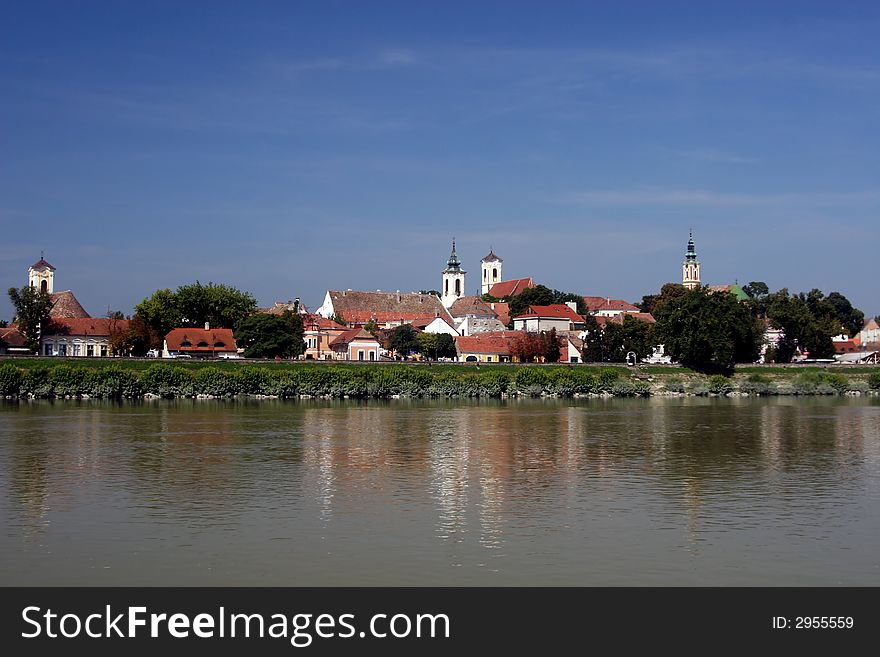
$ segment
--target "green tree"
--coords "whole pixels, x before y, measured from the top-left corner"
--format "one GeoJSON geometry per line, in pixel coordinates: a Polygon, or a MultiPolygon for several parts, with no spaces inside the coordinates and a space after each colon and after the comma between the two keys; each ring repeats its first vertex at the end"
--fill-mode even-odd
{"type": "Polygon", "coordinates": [[[291,326],[290,320],[282,315],[275,315],[263,313],[258,313],[241,321],[234,333],[237,345],[244,348],[244,356],[250,358],[273,358],[277,356],[284,358],[291,357],[303,353],[302,337],[297,341],[291,326]]]}
{"type": "Polygon", "coordinates": [[[418,350],[425,359],[436,360],[437,358],[437,350],[438,334],[423,332],[417,335],[418,346],[418,350]]]}
{"type": "Polygon", "coordinates": [[[288,309],[283,312],[281,316],[286,323],[293,337],[293,347],[288,356],[295,358],[304,354],[306,349],[304,334],[305,329],[302,315],[298,312],[292,312],[288,309]]]}
{"type": "Polygon", "coordinates": [[[372,334],[374,334],[378,330],[378,326],[374,319],[370,318],[364,326],[364,330],[372,334]]]}
{"type": "Polygon", "coordinates": [[[833,305],[827,301],[822,292],[817,289],[791,296],[786,288],[768,296],[767,315],[772,325],[783,332],[776,350],[776,362],[786,363],[791,361],[797,350],[807,353],[812,358],[827,358],[834,354],[833,336],[839,333],[842,327],[833,305]]]}
{"type": "Polygon", "coordinates": [[[545,362],[552,363],[558,363],[561,357],[561,348],[558,336],[555,327],[550,330],[541,334],[542,352],[545,362]]]}
{"type": "Polygon", "coordinates": [[[767,296],[769,293],[769,288],[766,283],[759,281],[753,281],[743,286],[743,290],[748,297],[752,299],[758,299],[767,296]]]}
{"type": "Polygon", "coordinates": [[[453,336],[445,333],[437,334],[436,358],[455,358],[457,355],[455,341],[453,336]]]}
{"type": "Polygon", "coordinates": [[[604,362],[603,337],[602,332],[595,317],[591,315],[586,315],[585,321],[584,345],[582,351],[582,357],[584,362],[604,362]]]}
{"type": "Polygon", "coordinates": [[[409,324],[403,324],[394,328],[389,335],[389,344],[390,348],[403,358],[408,357],[411,353],[419,351],[418,332],[409,324]]]}
{"type": "Polygon", "coordinates": [[[510,316],[514,317],[523,313],[527,310],[530,305],[549,305],[555,303],[554,291],[542,285],[537,285],[536,287],[523,290],[520,294],[510,297],[506,297],[502,300],[509,302],[510,316]]]}
{"type": "Polygon", "coordinates": [[[49,321],[52,302],[48,293],[28,285],[18,289],[13,287],[8,290],[9,298],[15,309],[15,324],[25,340],[26,347],[34,351],[38,351],[41,334],[41,330],[46,327],[49,321]]]}
{"type": "Polygon", "coordinates": [[[662,286],[659,294],[643,296],[642,301],[639,306],[641,312],[649,313],[653,313],[657,307],[668,301],[682,296],[687,292],[687,288],[678,283],[667,283],[662,286]]]}
{"type": "Polygon", "coordinates": [[[0,320],[0,328],[6,328],[8,327],[8,323],[7,320],[0,320]]]}
{"type": "Polygon", "coordinates": [[[665,344],[666,351],[672,358],[697,371],[708,373],[731,373],[736,363],[753,362],[757,359],[763,334],[763,325],[752,315],[748,306],[739,302],[732,294],[712,294],[704,289],[696,289],[666,301],[655,308],[654,342],[665,344]]]}
{"type": "Polygon", "coordinates": [[[826,298],[826,302],[833,308],[835,316],[850,337],[854,336],[861,330],[864,325],[865,316],[863,311],[853,307],[850,301],[842,294],[833,290],[826,298]]]}
{"type": "Polygon", "coordinates": [[[210,283],[204,285],[198,282],[178,287],[174,292],[168,289],[158,290],[135,307],[136,314],[140,314],[143,318],[156,333],[164,337],[171,329],[179,327],[200,327],[207,323],[216,328],[236,328],[239,322],[255,313],[257,308],[256,301],[252,295],[227,285],[210,283]]]}
{"type": "Polygon", "coordinates": [[[162,338],[174,328],[183,326],[182,315],[178,306],[175,293],[168,289],[158,290],[135,306],[135,316],[140,316],[152,332],[162,338]]]}
{"type": "Polygon", "coordinates": [[[333,321],[343,326],[348,326],[348,322],[340,312],[336,312],[332,318],[333,321]]]}

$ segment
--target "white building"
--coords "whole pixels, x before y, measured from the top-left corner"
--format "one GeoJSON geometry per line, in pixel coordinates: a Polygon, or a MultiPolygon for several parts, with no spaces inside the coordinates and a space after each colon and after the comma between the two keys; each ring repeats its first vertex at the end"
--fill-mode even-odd
{"type": "Polygon", "coordinates": [[[488,294],[493,285],[502,281],[502,269],[503,261],[490,247],[490,252],[481,261],[481,294],[488,294]]]}
{"type": "Polygon", "coordinates": [[[441,301],[444,307],[449,309],[456,300],[464,295],[465,291],[465,276],[466,272],[461,268],[461,262],[456,252],[455,245],[455,241],[453,238],[451,254],[447,262],[447,266],[442,273],[441,301]]]}

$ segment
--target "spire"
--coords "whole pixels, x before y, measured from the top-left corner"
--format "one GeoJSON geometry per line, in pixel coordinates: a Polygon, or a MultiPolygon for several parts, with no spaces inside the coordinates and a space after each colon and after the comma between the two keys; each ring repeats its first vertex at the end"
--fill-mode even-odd
{"type": "Polygon", "coordinates": [[[455,238],[453,236],[452,245],[452,250],[449,258],[447,262],[446,272],[456,272],[460,271],[461,262],[456,252],[455,238]]]}
{"type": "Polygon", "coordinates": [[[686,259],[688,261],[696,261],[697,255],[695,249],[695,245],[691,229],[689,233],[689,238],[687,246],[686,259]]]}

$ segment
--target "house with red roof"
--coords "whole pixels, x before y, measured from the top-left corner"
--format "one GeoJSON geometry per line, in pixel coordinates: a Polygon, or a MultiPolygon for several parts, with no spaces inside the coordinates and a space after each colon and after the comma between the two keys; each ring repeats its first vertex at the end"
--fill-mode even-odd
{"type": "Polygon", "coordinates": [[[641,310],[636,306],[620,299],[613,299],[608,297],[584,296],[583,299],[589,313],[596,316],[606,316],[610,317],[622,313],[636,313],[641,310]]]}
{"type": "Polygon", "coordinates": [[[382,328],[388,328],[428,318],[441,317],[450,324],[454,324],[452,317],[436,295],[432,294],[389,292],[378,291],[374,292],[350,290],[329,290],[325,296],[324,302],[316,312],[326,318],[341,317],[349,327],[363,326],[371,322],[382,328]]]}
{"type": "Polygon", "coordinates": [[[480,333],[468,336],[462,336],[455,338],[457,355],[460,362],[514,362],[519,359],[512,355],[516,345],[523,334],[519,331],[498,331],[492,332],[480,333]]]}
{"type": "Polygon", "coordinates": [[[206,359],[208,358],[229,357],[237,354],[237,348],[232,329],[224,328],[211,328],[207,322],[204,328],[174,328],[164,337],[163,358],[173,358],[183,356],[206,359]]]}
{"type": "Polygon", "coordinates": [[[42,331],[40,353],[45,356],[102,357],[117,355],[112,353],[111,340],[114,336],[126,332],[129,324],[128,320],[104,318],[78,317],[52,317],[47,325],[42,331]]]}
{"type": "Polygon", "coordinates": [[[28,355],[33,352],[26,346],[24,337],[14,325],[10,327],[0,328],[0,355],[28,355]]]}
{"type": "Polygon", "coordinates": [[[537,305],[529,306],[526,312],[514,317],[513,324],[515,330],[539,333],[553,329],[561,334],[584,329],[584,318],[575,311],[576,304],[572,302],[565,304],[552,304],[543,306],[537,305]]]}
{"type": "Polygon", "coordinates": [[[334,359],[339,360],[378,361],[380,354],[381,346],[376,338],[363,328],[354,328],[345,331],[330,341],[330,346],[334,352],[334,359]]]}
{"type": "Polygon", "coordinates": [[[304,340],[306,347],[304,358],[308,360],[331,360],[335,358],[336,351],[329,344],[349,328],[342,325],[331,319],[325,318],[317,314],[310,313],[303,316],[304,332],[304,340]]]}
{"type": "Polygon", "coordinates": [[[527,289],[536,287],[534,280],[530,277],[517,279],[498,282],[491,286],[488,293],[490,296],[501,299],[501,298],[517,296],[527,289]]]}

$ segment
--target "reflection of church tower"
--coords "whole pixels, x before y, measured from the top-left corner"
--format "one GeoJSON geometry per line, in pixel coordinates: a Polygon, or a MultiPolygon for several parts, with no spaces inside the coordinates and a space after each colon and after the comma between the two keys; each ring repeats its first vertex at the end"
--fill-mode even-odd
{"type": "Polygon", "coordinates": [[[442,273],[442,283],[441,302],[448,309],[459,298],[464,295],[465,283],[465,271],[461,269],[461,262],[457,255],[455,248],[455,241],[453,237],[452,247],[452,251],[448,260],[446,269],[442,273]]]}
{"type": "Polygon", "coordinates": [[[481,261],[481,294],[487,294],[493,285],[502,280],[502,266],[503,260],[495,254],[490,247],[490,252],[481,261]]]}
{"type": "Polygon", "coordinates": [[[56,268],[43,259],[43,256],[41,252],[41,258],[28,269],[28,279],[29,285],[49,294],[53,294],[54,282],[54,273],[56,268]]]}
{"type": "Polygon", "coordinates": [[[695,251],[695,244],[691,232],[688,243],[685,259],[683,263],[683,273],[682,284],[686,288],[691,290],[700,287],[700,263],[697,259],[697,255],[695,251]]]}

